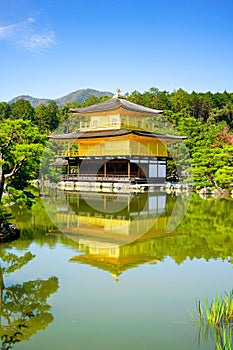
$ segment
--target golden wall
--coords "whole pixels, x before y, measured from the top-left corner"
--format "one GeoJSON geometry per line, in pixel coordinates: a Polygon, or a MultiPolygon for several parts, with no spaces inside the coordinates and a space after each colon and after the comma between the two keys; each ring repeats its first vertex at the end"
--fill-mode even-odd
{"type": "Polygon", "coordinates": [[[130,156],[147,156],[164,157],[168,156],[166,145],[159,141],[155,142],[142,141],[126,140],[115,140],[107,141],[108,140],[96,143],[79,142],[79,146],[78,155],[82,157],[83,156],[119,156],[123,155],[130,156]]]}
{"type": "Polygon", "coordinates": [[[152,131],[153,125],[149,118],[142,117],[141,115],[137,115],[133,114],[133,116],[129,111],[126,115],[125,111],[124,113],[113,114],[109,114],[105,113],[105,115],[97,116],[86,117],[87,121],[80,121],[80,131],[91,131],[120,129],[141,130],[152,131]]]}

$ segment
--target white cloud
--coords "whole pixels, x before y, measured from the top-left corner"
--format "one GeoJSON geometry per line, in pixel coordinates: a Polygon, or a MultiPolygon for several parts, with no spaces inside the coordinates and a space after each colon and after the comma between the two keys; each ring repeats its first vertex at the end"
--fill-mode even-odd
{"type": "Polygon", "coordinates": [[[36,29],[35,22],[35,18],[30,17],[22,22],[17,23],[6,26],[0,26],[0,39],[1,41],[5,40],[17,46],[25,49],[33,53],[38,54],[48,49],[52,46],[56,44],[55,35],[53,31],[48,28],[36,29]]]}
{"type": "Polygon", "coordinates": [[[10,37],[12,34],[13,36],[14,30],[17,26],[18,25],[10,25],[8,26],[0,26],[0,39],[6,39],[10,37]]]}

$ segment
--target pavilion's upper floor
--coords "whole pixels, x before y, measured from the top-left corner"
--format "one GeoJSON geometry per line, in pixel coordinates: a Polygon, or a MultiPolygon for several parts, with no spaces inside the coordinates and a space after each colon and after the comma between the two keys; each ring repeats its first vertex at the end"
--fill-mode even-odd
{"type": "Polygon", "coordinates": [[[110,98],[111,99],[101,103],[83,108],[71,109],[70,112],[78,116],[82,117],[83,120],[80,123],[79,131],[84,132],[92,131],[111,130],[123,129],[132,130],[140,130],[153,131],[153,124],[151,120],[151,116],[156,116],[162,113],[162,110],[157,110],[142,106],[117,97],[110,98]]]}

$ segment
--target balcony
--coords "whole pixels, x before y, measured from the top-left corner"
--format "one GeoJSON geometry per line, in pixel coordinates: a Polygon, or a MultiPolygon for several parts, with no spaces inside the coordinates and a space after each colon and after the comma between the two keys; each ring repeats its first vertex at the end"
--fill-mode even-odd
{"type": "Polygon", "coordinates": [[[121,125],[120,122],[112,123],[104,123],[102,122],[98,123],[84,122],[80,122],[80,131],[90,131],[99,130],[116,129],[120,129],[121,125]]]}
{"type": "Polygon", "coordinates": [[[79,155],[79,154],[78,150],[60,150],[57,152],[57,156],[62,157],[78,157],[79,155]]]}
{"type": "Polygon", "coordinates": [[[110,183],[115,184],[113,183],[138,184],[148,184],[146,183],[155,184],[162,184],[166,181],[164,177],[153,177],[148,178],[144,177],[140,177],[132,175],[125,175],[105,174],[107,175],[99,174],[64,174],[60,175],[60,181],[65,181],[80,182],[89,183],[89,185],[98,183],[102,184],[106,183],[110,183]]]}
{"type": "Polygon", "coordinates": [[[135,182],[136,178],[135,176],[129,175],[114,175],[108,174],[110,175],[96,174],[63,174],[59,176],[62,181],[74,181],[103,182],[135,182]]]}
{"type": "Polygon", "coordinates": [[[122,129],[138,130],[151,131],[153,128],[153,123],[151,122],[137,121],[126,121],[122,120],[122,121],[104,123],[104,122],[97,123],[85,122],[80,122],[80,131],[86,132],[87,131],[105,130],[122,129]]]}
{"type": "Polygon", "coordinates": [[[139,142],[133,142],[135,141],[130,142],[128,139],[123,141],[118,141],[104,142],[100,144],[90,145],[79,145],[79,150],[59,150],[56,155],[59,157],[107,157],[112,156],[110,157],[119,156],[152,156],[167,157],[168,155],[166,147],[161,143],[146,144],[144,145],[139,142]]]}

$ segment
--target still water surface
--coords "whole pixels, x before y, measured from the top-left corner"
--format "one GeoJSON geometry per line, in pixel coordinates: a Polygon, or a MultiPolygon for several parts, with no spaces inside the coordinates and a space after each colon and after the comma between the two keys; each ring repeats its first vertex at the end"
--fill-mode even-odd
{"type": "Polygon", "coordinates": [[[21,229],[21,238],[13,243],[0,246],[1,256],[0,284],[3,277],[4,285],[2,305],[0,312],[1,334],[11,335],[20,328],[19,343],[13,345],[13,349],[80,349],[84,350],[101,349],[139,349],[177,350],[188,349],[215,349],[215,337],[209,333],[206,337],[199,335],[198,322],[193,322],[189,309],[196,318],[196,300],[204,300],[207,296],[210,300],[218,293],[229,292],[233,287],[233,241],[232,218],[233,201],[228,199],[201,199],[196,195],[192,195],[190,203],[180,197],[177,210],[177,197],[163,193],[149,193],[126,196],[56,193],[37,202],[31,211],[21,208],[14,208],[15,221],[21,229]],[[168,227],[170,217],[179,224],[172,232],[168,227]],[[187,211],[181,222],[178,213],[187,207],[187,211]]]}

